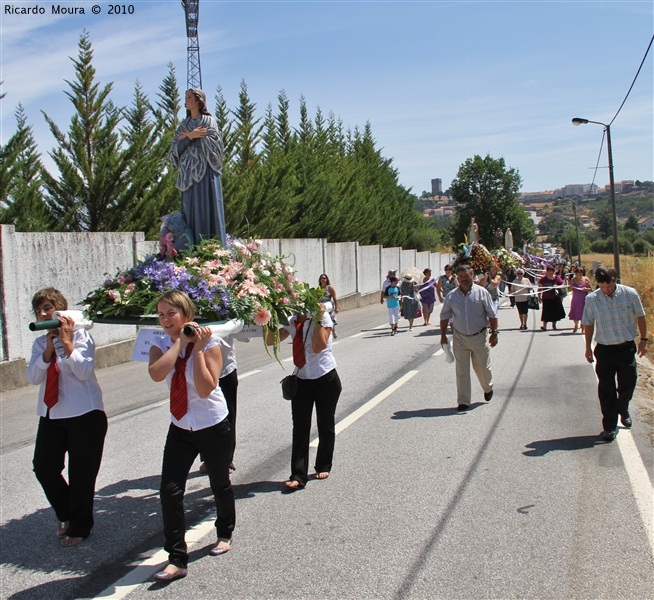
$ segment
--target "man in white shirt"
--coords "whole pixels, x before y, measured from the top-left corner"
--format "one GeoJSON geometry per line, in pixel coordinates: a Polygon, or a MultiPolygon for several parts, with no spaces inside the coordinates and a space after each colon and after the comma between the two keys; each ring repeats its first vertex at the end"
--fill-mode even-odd
{"type": "Polygon", "coordinates": [[[493,395],[493,385],[490,356],[490,347],[496,346],[498,341],[498,326],[497,309],[488,291],[480,286],[473,284],[473,269],[468,265],[462,265],[457,272],[459,286],[445,297],[440,317],[441,345],[447,345],[447,326],[451,318],[454,332],[453,339],[453,352],[456,360],[457,410],[467,412],[471,403],[471,388],[470,365],[471,361],[474,370],[484,391],[484,399],[489,402],[493,395]],[[489,339],[487,341],[486,333],[489,326],[491,330],[489,339]]]}
{"type": "Polygon", "coordinates": [[[586,345],[585,356],[589,363],[596,359],[596,372],[598,379],[598,393],[602,415],[603,430],[602,438],[609,443],[615,439],[619,415],[623,426],[629,428],[633,425],[628,409],[637,381],[636,354],[643,356],[647,349],[647,327],[645,313],[637,291],[632,288],[617,283],[617,274],[615,269],[598,268],[594,275],[599,288],[586,297],[582,322],[584,329],[586,345]],[[594,332],[596,345],[593,353],[591,345],[594,332]],[[634,339],[639,334],[640,340],[637,348],[634,339]]]}

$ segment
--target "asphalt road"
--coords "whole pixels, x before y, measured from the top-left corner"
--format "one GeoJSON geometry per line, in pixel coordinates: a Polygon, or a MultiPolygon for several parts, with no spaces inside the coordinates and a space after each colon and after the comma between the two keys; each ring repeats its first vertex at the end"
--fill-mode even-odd
{"type": "MultiPolygon", "coordinates": [[[[636,413],[633,431],[621,430],[614,444],[600,442],[601,425],[594,372],[584,359],[582,335],[573,335],[567,320],[562,331],[539,332],[534,312],[529,317],[534,331],[518,331],[518,314],[507,306],[500,309],[500,341],[492,353],[496,396],[487,404],[477,383],[473,380],[473,410],[457,414],[454,367],[438,354],[438,328],[419,326],[389,337],[385,308],[377,305],[341,313],[335,352],[344,389],[336,414],[340,427],[332,476],[291,495],[280,493],[289,472],[291,430],[290,405],[281,398],[279,381],[286,372],[268,356],[259,340],[237,346],[240,373],[238,439],[233,480],[237,501],[237,523],[232,551],[223,557],[211,557],[213,504],[205,476],[193,471],[187,487],[186,503],[191,555],[188,578],[166,585],[151,582],[151,575],[165,564],[158,490],[163,445],[169,419],[165,386],[149,381],[144,363],[132,363],[98,371],[110,422],[96,498],[96,525],[90,538],[78,547],[61,549],[55,537],[55,518],[30,468],[36,422],[34,411],[36,389],[28,388],[4,394],[1,403],[1,597],[15,599],[119,597],[140,598],[417,598],[650,599],[654,588],[652,513],[652,452],[636,413]]],[[[291,357],[288,342],[281,357],[291,357]]]]}

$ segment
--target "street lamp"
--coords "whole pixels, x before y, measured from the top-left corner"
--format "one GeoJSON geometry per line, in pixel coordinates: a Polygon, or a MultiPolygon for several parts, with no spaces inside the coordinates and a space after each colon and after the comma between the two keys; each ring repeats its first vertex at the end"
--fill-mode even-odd
{"type": "Polygon", "coordinates": [[[620,275],[620,264],[619,249],[616,206],[615,197],[615,189],[612,152],[610,130],[610,125],[599,122],[581,118],[572,118],[572,124],[576,126],[589,123],[598,124],[604,127],[607,138],[607,147],[609,167],[610,188],[611,198],[611,203],[613,226],[613,243],[614,265],[619,279],[620,275]]]}

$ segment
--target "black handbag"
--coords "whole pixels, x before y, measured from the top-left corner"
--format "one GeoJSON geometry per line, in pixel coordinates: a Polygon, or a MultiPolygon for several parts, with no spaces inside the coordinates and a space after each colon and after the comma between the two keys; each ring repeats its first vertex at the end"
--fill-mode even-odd
{"type": "Polygon", "coordinates": [[[294,373],[285,377],[281,380],[282,392],[283,398],[287,400],[292,400],[296,398],[298,390],[298,379],[295,373],[294,373]]]}
{"type": "Polygon", "coordinates": [[[539,310],[540,308],[540,303],[538,299],[538,295],[533,294],[529,296],[528,295],[527,304],[528,309],[539,310]]]}

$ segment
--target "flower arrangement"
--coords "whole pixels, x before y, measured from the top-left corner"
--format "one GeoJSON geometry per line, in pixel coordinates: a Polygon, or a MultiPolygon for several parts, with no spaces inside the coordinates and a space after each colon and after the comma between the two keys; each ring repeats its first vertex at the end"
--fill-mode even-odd
{"type": "Polygon", "coordinates": [[[521,257],[515,253],[503,247],[501,247],[492,252],[493,258],[498,265],[500,269],[518,268],[523,262],[521,257]]]}
{"type": "Polygon", "coordinates": [[[265,339],[269,330],[275,333],[275,356],[279,346],[278,326],[287,323],[289,316],[301,311],[315,313],[319,310],[318,301],[320,293],[296,277],[294,269],[284,262],[283,257],[264,253],[260,240],[243,241],[229,237],[224,247],[214,240],[204,240],[200,244],[169,258],[159,255],[151,255],[131,269],[120,271],[113,277],[108,277],[101,287],[91,291],[80,304],[85,305],[88,319],[114,319],[118,322],[121,318],[155,316],[157,299],[163,292],[174,289],[186,292],[196,306],[196,320],[207,322],[236,319],[262,326],[265,339]]]}
{"type": "Polygon", "coordinates": [[[475,274],[480,274],[488,271],[493,263],[493,257],[488,249],[483,245],[474,241],[471,245],[460,244],[460,250],[458,255],[453,264],[455,267],[467,264],[471,266],[475,274]]]}

